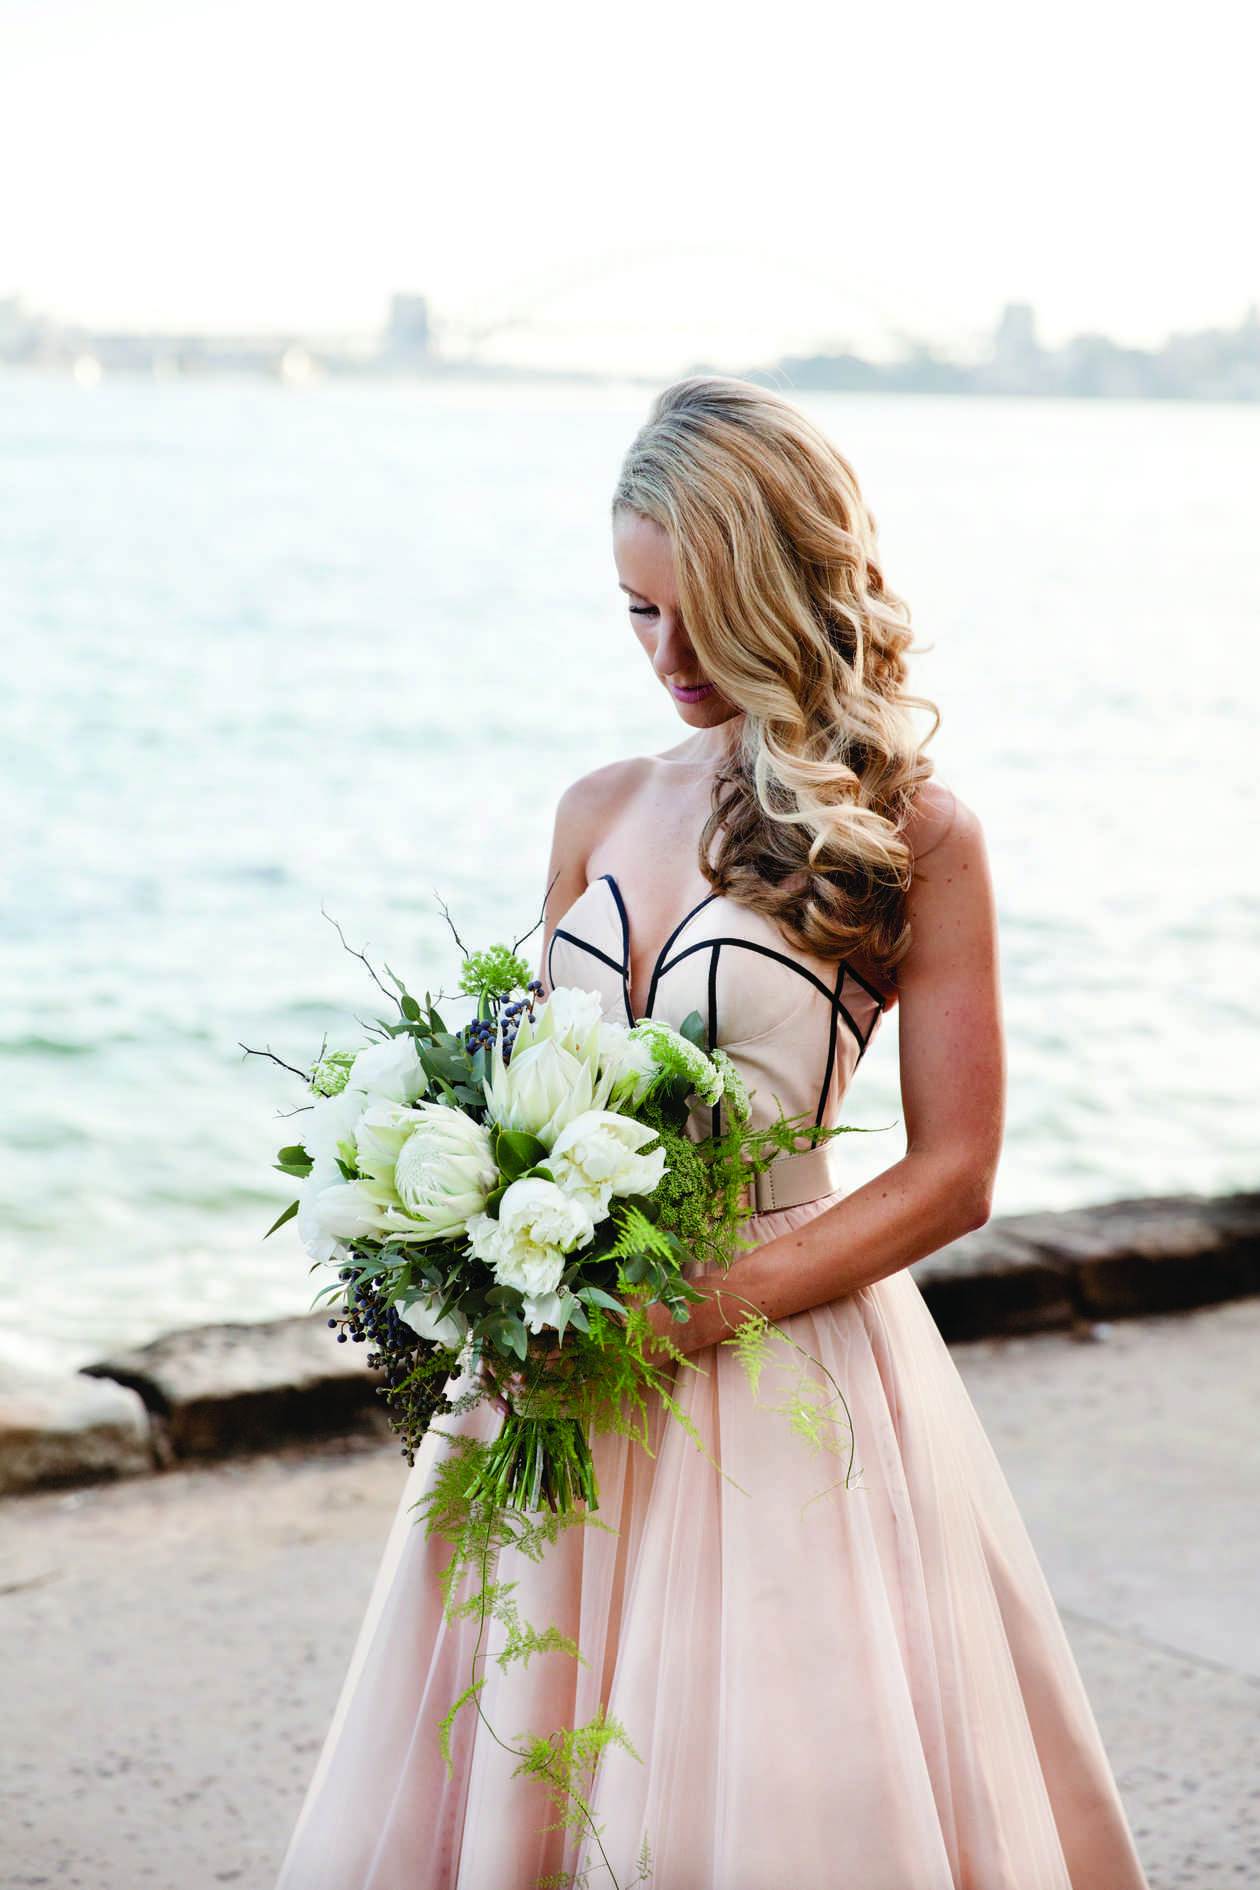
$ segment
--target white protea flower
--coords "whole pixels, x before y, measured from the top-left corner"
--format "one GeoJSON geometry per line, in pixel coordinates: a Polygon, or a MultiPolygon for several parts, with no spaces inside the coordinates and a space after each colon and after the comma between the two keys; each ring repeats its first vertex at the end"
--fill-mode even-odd
{"type": "Polygon", "coordinates": [[[496,1058],[492,1074],[484,1087],[490,1118],[505,1129],[522,1130],[539,1138],[549,1149],[558,1134],[572,1119],[607,1100],[603,1087],[598,1085],[592,1062],[565,1049],[554,1037],[529,1043],[522,1051],[519,1040],[507,1066],[496,1058]]]}
{"type": "Polygon", "coordinates": [[[471,1252],[491,1266],[498,1284],[514,1287],[525,1295],[534,1297],[557,1292],[563,1274],[566,1254],[587,1243],[594,1231],[594,1219],[586,1203],[540,1177],[526,1177],[511,1184],[501,1198],[497,1221],[484,1214],[474,1216],[467,1225],[471,1252]]]}
{"type": "Polygon", "coordinates": [[[555,1141],[548,1162],[557,1183],[568,1195],[586,1200],[596,1221],[606,1217],[611,1196],[651,1195],[660,1184],[666,1169],[665,1151],[659,1147],[644,1155],[645,1146],[656,1139],[656,1130],[632,1118],[610,1111],[592,1110],[573,1121],[555,1141]]]}
{"type": "Polygon", "coordinates": [[[751,1097],[742,1075],[726,1051],[719,1047],[712,1051],[711,1060],[721,1077],[723,1086],[722,1095],[730,1114],[739,1125],[748,1123],[751,1112],[751,1097]]]}
{"type": "Polygon", "coordinates": [[[462,1112],[446,1105],[426,1102],[407,1112],[413,1124],[394,1161],[394,1188],[407,1214],[434,1238],[461,1231],[472,1214],[479,1213],[499,1178],[488,1131],[462,1112]]]}
{"type": "Polygon", "coordinates": [[[655,1060],[660,1067],[676,1071],[686,1077],[696,1095],[707,1105],[713,1106],[721,1099],[723,1092],[723,1078],[721,1072],[706,1054],[680,1033],[655,1020],[644,1020],[635,1025],[632,1035],[647,1042],[653,1051],[655,1060]]]}

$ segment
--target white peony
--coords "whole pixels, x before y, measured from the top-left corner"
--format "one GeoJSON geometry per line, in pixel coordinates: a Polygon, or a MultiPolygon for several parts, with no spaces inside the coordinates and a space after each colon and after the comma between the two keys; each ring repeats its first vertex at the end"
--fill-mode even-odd
{"type": "Polygon", "coordinates": [[[535,1297],[557,1292],[563,1272],[565,1254],[585,1244],[594,1233],[594,1218],[585,1201],[566,1195],[558,1186],[539,1177],[527,1177],[509,1185],[501,1199],[497,1221],[482,1213],[469,1220],[468,1229],[472,1253],[490,1265],[498,1282],[535,1297]]]}
{"type": "Polygon", "coordinates": [[[468,1330],[468,1322],[461,1313],[453,1312],[442,1318],[438,1316],[442,1302],[442,1294],[421,1289],[395,1301],[397,1313],[419,1337],[455,1351],[462,1346],[468,1330]]]}
{"type": "Polygon", "coordinates": [[[654,1129],[629,1117],[605,1110],[592,1110],[574,1120],[556,1139],[548,1162],[557,1183],[569,1196],[586,1198],[596,1219],[605,1217],[611,1196],[650,1195],[659,1185],[665,1173],[666,1156],[660,1147],[646,1154],[640,1152],[657,1137],[654,1129]]]}
{"type": "Polygon", "coordinates": [[[549,1148],[567,1123],[607,1099],[597,1088],[592,1062],[565,1049],[551,1036],[521,1048],[519,1039],[507,1066],[497,1059],[485,1091],[490,1117],[504,1128],[525,1131],[539,1138],[549,1148]]]}

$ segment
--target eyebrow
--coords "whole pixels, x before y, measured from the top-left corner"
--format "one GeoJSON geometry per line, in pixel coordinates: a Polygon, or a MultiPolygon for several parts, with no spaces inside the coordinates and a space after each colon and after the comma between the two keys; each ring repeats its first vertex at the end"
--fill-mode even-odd
{"type": "Polygon", "coordinates": [[[619,588],[629,596],[645,602],[650,601],[644,595],[623,582],[619,584],[619,588]]]}

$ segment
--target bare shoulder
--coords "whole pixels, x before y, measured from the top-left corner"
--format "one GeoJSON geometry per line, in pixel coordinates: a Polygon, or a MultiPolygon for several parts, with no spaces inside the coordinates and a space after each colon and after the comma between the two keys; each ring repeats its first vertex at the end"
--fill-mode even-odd
{"type": "Polygon", "coordinates": [[[652,764],[643,757],[611,763],[577,780],[563,793],[557,808],[548,882],[544,952],[556,924],[582,894],[588,882],[588,862],[597,844],[619,819],[648,776],[652,764]]]}
{"type": "Polygon", "coordinates": [[[585,861],[596,841],[642,787],[651,767],[649,759],[636,757],[608,764],[578,779],[566,789],[557,806],[555,835],[570,857],[585,861]]]}
{"type": "Polygon", "coordinates": [[[915,879],[935,878],[985,857],[983,830],[976,814],[943,782],[934,779],[927,782],[917,793],[902,830],[913,855],[915,879]]]}

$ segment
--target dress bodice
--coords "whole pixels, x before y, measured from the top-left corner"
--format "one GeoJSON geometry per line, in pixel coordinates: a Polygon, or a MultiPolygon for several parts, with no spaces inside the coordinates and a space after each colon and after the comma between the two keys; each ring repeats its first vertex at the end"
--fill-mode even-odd
{"type": "MultiPolygon", "coordinates": [[[[846,1088],[885,1008],[882,995],[847,964],[810,957],[789,946],[769,918],[724,896],[711,893],[688,912],[663,945],[652,968],[644,1015],[676,1027],[694,1011],[704,1020],[710,1046],[720,1046],[732,1057],[752,1094],[754,1127],[765,1127],[782,1112],[834,1126],[846,1088]]],[[[620,1023],[635,1023],[631,995],[631,920],[616,880],[608,874],[590,883],[561,920],[551,940],[546,968],[549,985],[571,985],[600,992],[606,1016],[620,1023]]]]}

